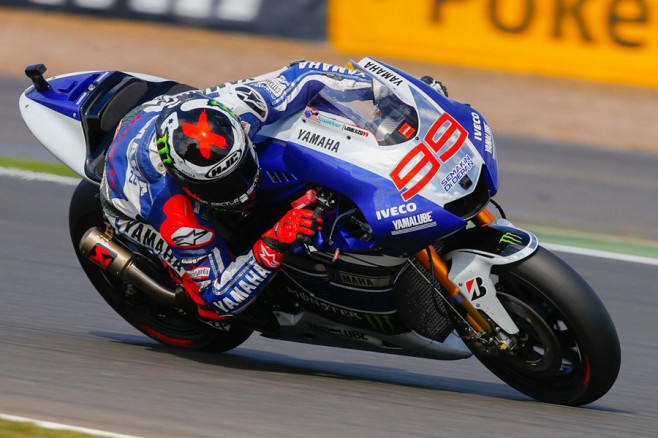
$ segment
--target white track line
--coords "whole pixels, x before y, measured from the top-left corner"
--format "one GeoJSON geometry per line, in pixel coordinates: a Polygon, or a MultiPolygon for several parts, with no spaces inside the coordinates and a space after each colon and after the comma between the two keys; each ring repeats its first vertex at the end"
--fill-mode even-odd
{"type": "Polygon", "coordinates": [[[647,257],[617,253],[606,251],[589,249],[556,244],[542,243],[540,245],[552,251],[574,254],[607,259],[626,262],[658,266],[658,259],[656,258],[647,257]]]}
{"type": "MultiPolygon", "coordinates": [[[[658,266],[658,258],[654,258],[639,256],[622,254],[605,251],[588,249],[556,244],[543,243],[540,245],[552,251],[614,260],[626,262],[658,266]]],[[[53,175],[51,174],[34,172],[10,168],[0,167],[0,175],[22,178],[22,179],[60,183],[68,185],[77,185],[81,179],[53,175]]]]}
{"type": "Polygon", "coordinates": [[[31,423],[37,426],[48,429],[69,431],[83,433],[98,436],[112,438],[137,438],[139,437],[103,431],[87,428],[78,427],[57,423],[37,420],[28,418],[4,414],[0,414],[0,419],[3,420],[17,422],[22,422],[31,423]]]}
{"type": "Polygon", "coordinates": [[[60,176],[47,173],[36,172],[6,167],[0,167],[0,176],[8,176],[33,181],[38,181],[51,182],[68,185],[76,185],[80,183],[80,178],[76,178],[60,176]]]}

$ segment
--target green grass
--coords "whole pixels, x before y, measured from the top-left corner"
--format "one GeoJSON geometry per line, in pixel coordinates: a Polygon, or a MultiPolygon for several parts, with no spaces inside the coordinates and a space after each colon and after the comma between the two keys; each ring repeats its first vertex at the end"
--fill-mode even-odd
{"type": "Polygon", "coordinates": [[[530,225],[519,224],[515,224],[522,228],[532,232],[537,236],[540,242],[597,250],[658,259],[658,242],[642,239],[627,237],[613,236],[582,231],[569,230],[547,227],[538,227],[530,225]]]}
{"type": "MultiPolygon", "coordinates": [[[[568,230],[546,227],[536,227],[532,225],[515,224],[535,233],[541,242],[619,253],[654,258],[658,259],[658,242],[605,235],[573,230],[568,230]]],[[[0,156],[0,166],[53,174],[63,176],[78,178],[80,177],[61,163],[51,163],[0,156]]]]}
{"type": "Polygon", "coordinates": [[[61,430],[57,430],[42,428],[28,422],[19,422],[0,420],[0,438],[86,438],[94,436],[92,435],[76,432],[61,430]]]}
{"type": "Polygon", "coordinates": [[[36,161],[4,156],[0,156],[0,167],[13,168],[57,175],[69,177],[79,177],[77,174],[61,163],[36,161]]]}

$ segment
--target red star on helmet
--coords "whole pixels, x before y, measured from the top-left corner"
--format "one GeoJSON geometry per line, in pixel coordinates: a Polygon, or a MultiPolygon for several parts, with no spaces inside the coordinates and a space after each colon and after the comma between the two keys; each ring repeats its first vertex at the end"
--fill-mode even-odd
{"type": "Polygon", "coordinates": [[[208,118],[205,108],[199,117],[197,124],[187,123],[182,123],[182,128],[183,134],[198,141],[199,146],[199,150],[203,158],[210,158],[212,145],[216,146],[222,149],[226,148],[228,145],[225,137],[216,133],[212,132],[211,128],[208,122],[208,118]]]}

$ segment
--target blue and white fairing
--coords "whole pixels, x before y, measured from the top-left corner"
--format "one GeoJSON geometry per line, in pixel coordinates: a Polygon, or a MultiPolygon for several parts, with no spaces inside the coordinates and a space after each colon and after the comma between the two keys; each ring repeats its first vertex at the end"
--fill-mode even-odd
{"type": "Polygon", "coordinates": [[[84,167],[86,156],[86,146],[85,135],[81,121],[80,108],[87,99],[94,86],[111,73],[109,70],[98,72],[84,72],[65,75],[49,78],[50,89],[41,92],[32,87],[22,94],[20,100],[20,111],[28,127],[38,140],[52,153],[65,164],[81,176],[85,176],[84,167]]]}
{"type": "MultiPolygon", "coordinates": [[[[413,253],[439,238],[452,234],[466,226],[466,219],[446,210],[445,206],[472,194],[486,182],[484,198],[497,192],[498,176],[495,147],[489,126],[482,115],[468,106],[445,97],[423,82],[401,71],[370,58],[364,58],[354,67],[373,80],[375,102],[345,101],[345,96],[325,89],[310,103],[300,117],[277,126],[270,131],[275,139],[261,155],[261,164],[265,171],[289,172],[298,180],[322,184],[350,198],[361,211],[372,228],[376,244],[392,254],[413,253]],[[383,102],[388,102],[388,108],[399,107],[389,119],[382,111],[383,102]]],[[[363,249],[362,243],[332,238],[334,245],[343,249],[363,249]]],[[[277,184],[264,179],[263,189],[276,188],[277,184]]]]}
{"type": "MultiPolygon", "coordinates": [[[[98,104],[102,106],[104,102],[113,97],[111,86],[120,85],[120,79],[138,79],[150,84],[150,88],[145,86],[144,99],[163,93],[176,83],[167,80],[163,78],[137,73],[128,73],[104,70],[72,73],[47,78],[50,89],[39,91],[31,87],[21,94],[19,104],[21,114],[27,126],[35,136],[51,153],[83,178],[91,178],[85,169],[89,151],[88,137],[89,133],[85,131],[83,108],[96,98],[98,104]]],[[[117,121],[123,114],[116,114],[117,121]]],[[[134,101],[135,106],[140,102],[134,101]]]]}

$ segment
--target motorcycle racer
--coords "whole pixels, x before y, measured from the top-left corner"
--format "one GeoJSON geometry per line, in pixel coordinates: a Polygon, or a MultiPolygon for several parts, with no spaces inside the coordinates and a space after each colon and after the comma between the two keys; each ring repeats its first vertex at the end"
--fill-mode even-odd
{"type": "Polygon", "coordinates": [[[171,96],[161,96],[134,109],[121,120],[108,152],[100,192],[101,202],[106,218],[116,231],[157,254],[176,274],[199,313],[207,317],[228,316],[240,313],[250,305],[276,273],[289,247],[297,241],[310,242],[322,222],[307,206],[314,202],[312,193],[303,198],[245,252],[234,257],[213,223],[213,213],[228,214],[248,211],[254,200],[261,174],[254,146],[260,129],[299,111],[324,87],[347,93],[355,93],[363,99],[372,99],[372,82],[358,72],[325,63],[300,61],[259,77],[171,96]]]}
{"type": "MultiPolygon", "coordinates": [[[[608,392],[617,378],[621,359],[619,341],[613,321],[596,293],[573,268],[539,244],[537,237],[509,222],[499,206],[500,220],[487,207],[499,184],[495,144],[484,118],[468,105],[447,98],[430,78],[413,79],[408,73],[366,57],[356,67],[372,85],[357,76],[352,87],[340,87],[347,80],[321,64],[296,66],[325,72],[329,79],[305,106],[300,100],[297,113],[268,126],[275,98],[289,93],[281,112],[300,95],[281,73],[259,90],[256,79],[154,99],[165,90],[191,89],[175,82],[117,71],[80,72],[44,79],[44,64],[29,65],[25,72],[34,84],[21,95],[19,107],[26,124],[44,146],[84,178],[74,191],[69,208],[69,228],[74,251],[86,276],[104,300],[130,325],[161,344],[217,353],[237,348],[256,331],[270,338],[443,360],[464,359],[473,355],[505,383],[540,401],[570,405],[590,404],[608,392]],[[293,242],[312,238],[321,223],[314,214],[325,217],[327,231],[312,241],[316,251],[304,253],[293,242]],[[163,280],[163,274],[176,272],[180,287],[163,280]],[[248,109],[229,101],[233,94],[253,111],[250,126],[248,109]],[[155,100],[137,108],[119,124],[119,118],[148,99],[155,100]],[[145,247],[160,255],[162,263],[146,251],[145,247]],[[325,216],[318,207],[331,207],[325,216]],[[97,184],[103,180],[102,200],[97,184]],[[306,189],[308,194],[289,204],[306,189]]],[[[303,90],[316,71],[295,83],[303,90]]]]}

